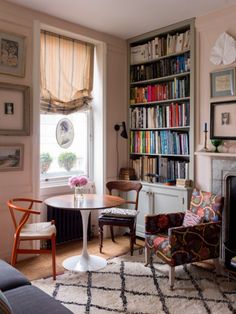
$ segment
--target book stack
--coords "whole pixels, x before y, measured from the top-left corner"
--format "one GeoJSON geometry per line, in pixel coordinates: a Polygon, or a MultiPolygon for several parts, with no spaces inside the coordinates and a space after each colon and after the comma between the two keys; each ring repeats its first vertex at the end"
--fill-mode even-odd
{"type": "Polygon", "coordinates": [[[176,179],[176,186],[187,187],[191,187],[192,185],[192,180],[184,179],[176,179]]]}
{"type": "Polygon", "coordinates": [[[231,266],[235,267],[236,269],[236,256],[235,256],[231,258],[231,263],[230,261],[231,266]]]}

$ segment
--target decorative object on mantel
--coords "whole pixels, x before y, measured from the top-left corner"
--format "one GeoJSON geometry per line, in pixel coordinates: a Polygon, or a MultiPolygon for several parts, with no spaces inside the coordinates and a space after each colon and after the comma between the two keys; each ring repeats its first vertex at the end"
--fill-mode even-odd
{"type": "Polygon", "coordinates": [[[71,188],[74,188],[74,199],[75,201],[79,200],[83,200],[83,188],[88,182],[88,181],[87,177],[83,176],[73,176],[69,178],[68,184],[69,184],[71,188]]]}
{"type": "Polygon", "coordinates": [[[207,135],[208,131],[207,128],[207,124],[205,121],[204,128],[204,135],[205,133],[204,138],[204,146],[203,150],[206,151],[208,151],[207,144],[207,135]]]}
{"type": "Polygon", "coordinates": [[[219,36],[211,50],[210,60],[213,64],[218,65],[222,64],[226,65],[231,64],[236,61],[236,43],[233,37],[228,34],[225,32],[219,36]]]}
{"type": "Polygon", "coordinates": [[[212,139],[211,142],[214,147],[215,147],[215,151],[213,152],[218,153],[219,153],[218,147],[222,145],[223,143],[223,141],[219,139],[212,139]]]}

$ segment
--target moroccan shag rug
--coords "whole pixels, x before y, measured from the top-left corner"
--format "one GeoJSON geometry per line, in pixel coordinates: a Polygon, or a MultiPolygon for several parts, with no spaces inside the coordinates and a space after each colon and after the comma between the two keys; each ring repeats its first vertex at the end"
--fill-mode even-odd
{"type": "Polygon", "coordinates": [[[67,271],[63,274],[57,276],[57,280],[53,282],[52,278],[41,279],[31,282],[33,284],[58,300],[67,307],[74,313],[100,314],[117,313],[143,314],[180,313],[202,314],[207,313],[218,314],[236,313],[236,282],[223,275],[216,275],[214,271],[203,268],[193,265],[182,266],[176,267],[176,276],[175,289],[170,292],[168,282],[168,266],[154,257],[153,267],[144,267],[144,255],[137,250],[132,258],[129,254],[109,260],[107,267],[99,271],[83,273],[72,273],[67,271]]]}

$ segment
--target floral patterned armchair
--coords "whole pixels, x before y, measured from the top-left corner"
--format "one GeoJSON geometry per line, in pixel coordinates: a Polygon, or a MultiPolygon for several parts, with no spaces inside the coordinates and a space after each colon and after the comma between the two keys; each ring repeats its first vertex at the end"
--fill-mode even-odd
{"type": "Polygon", "coordinates": [[[155,254],[163,260],[170,266],[169,277],[170,288],[173,290],[175,274],[175,266],[189,263],[198,262],[203,260],[212,259],[217,263],[219,255],[221,224],[221,217],[223,206],[223,197],[215,195],[209,192],[194,190],[192,194],[190,209],[185,213],[176,213],[153,215],[147,215],[145,218],[145,254],[146,266],[151,262],[151,254],[155,254]]]}

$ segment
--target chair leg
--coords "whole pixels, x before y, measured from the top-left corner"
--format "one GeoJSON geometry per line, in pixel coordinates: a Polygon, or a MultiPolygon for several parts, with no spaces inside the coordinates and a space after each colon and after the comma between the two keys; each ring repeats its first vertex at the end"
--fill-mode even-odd
{"type": "Polygon", "coordinates": [[[100,241],[100,253],[102,253],[103,241],[103,225],[99,225],[99,229],[100,241]]]}
{"type": "Polygon", "coordinates": [[[53,234],[51,239],[51,243],[52,257],[52,264],[53,276],[53,280],[56,280],[56,238],[55,234],[53,234]]]}
{"type": "Polygon", "coordinates": [[[149,266],[147,265],[150,264],[151,260],[151,249],[149,247],[145,246],[145,266],[149,266]]]}
{"type": "Polygon", "coordinates": [[[111,237],[113,242],[115,242],[114,235],[113,227],[111,224],[110,229],[111,237]]]}
{"type": "Polygon", "coordinates": [[[170,290],[173,290],[174,286],[175,276],[175,267],[170,266],[169,269],[169,282],[170,290]]]}
{"type": "Polygon", "coordinates": [[[216,259],[213,259],[215,266],[216,274],[219,275],[221,274],[221,267],[219,262],[219,258],[214,258],[216,259]]]}
{"type": "Polygon", "coordinates": [[[130,227],[130,248],[131,256],[133,256],[134,247],[135,239],[134,226],[130,227]]]}
{"type": "Polygon", "coordinates": [[[14,237],[14,241],[12,250],[11,259],[11,264],[13,267],[16,263],[17,257],[17,252],[19,245],[19,239],[18,237],[14,237]]]}

